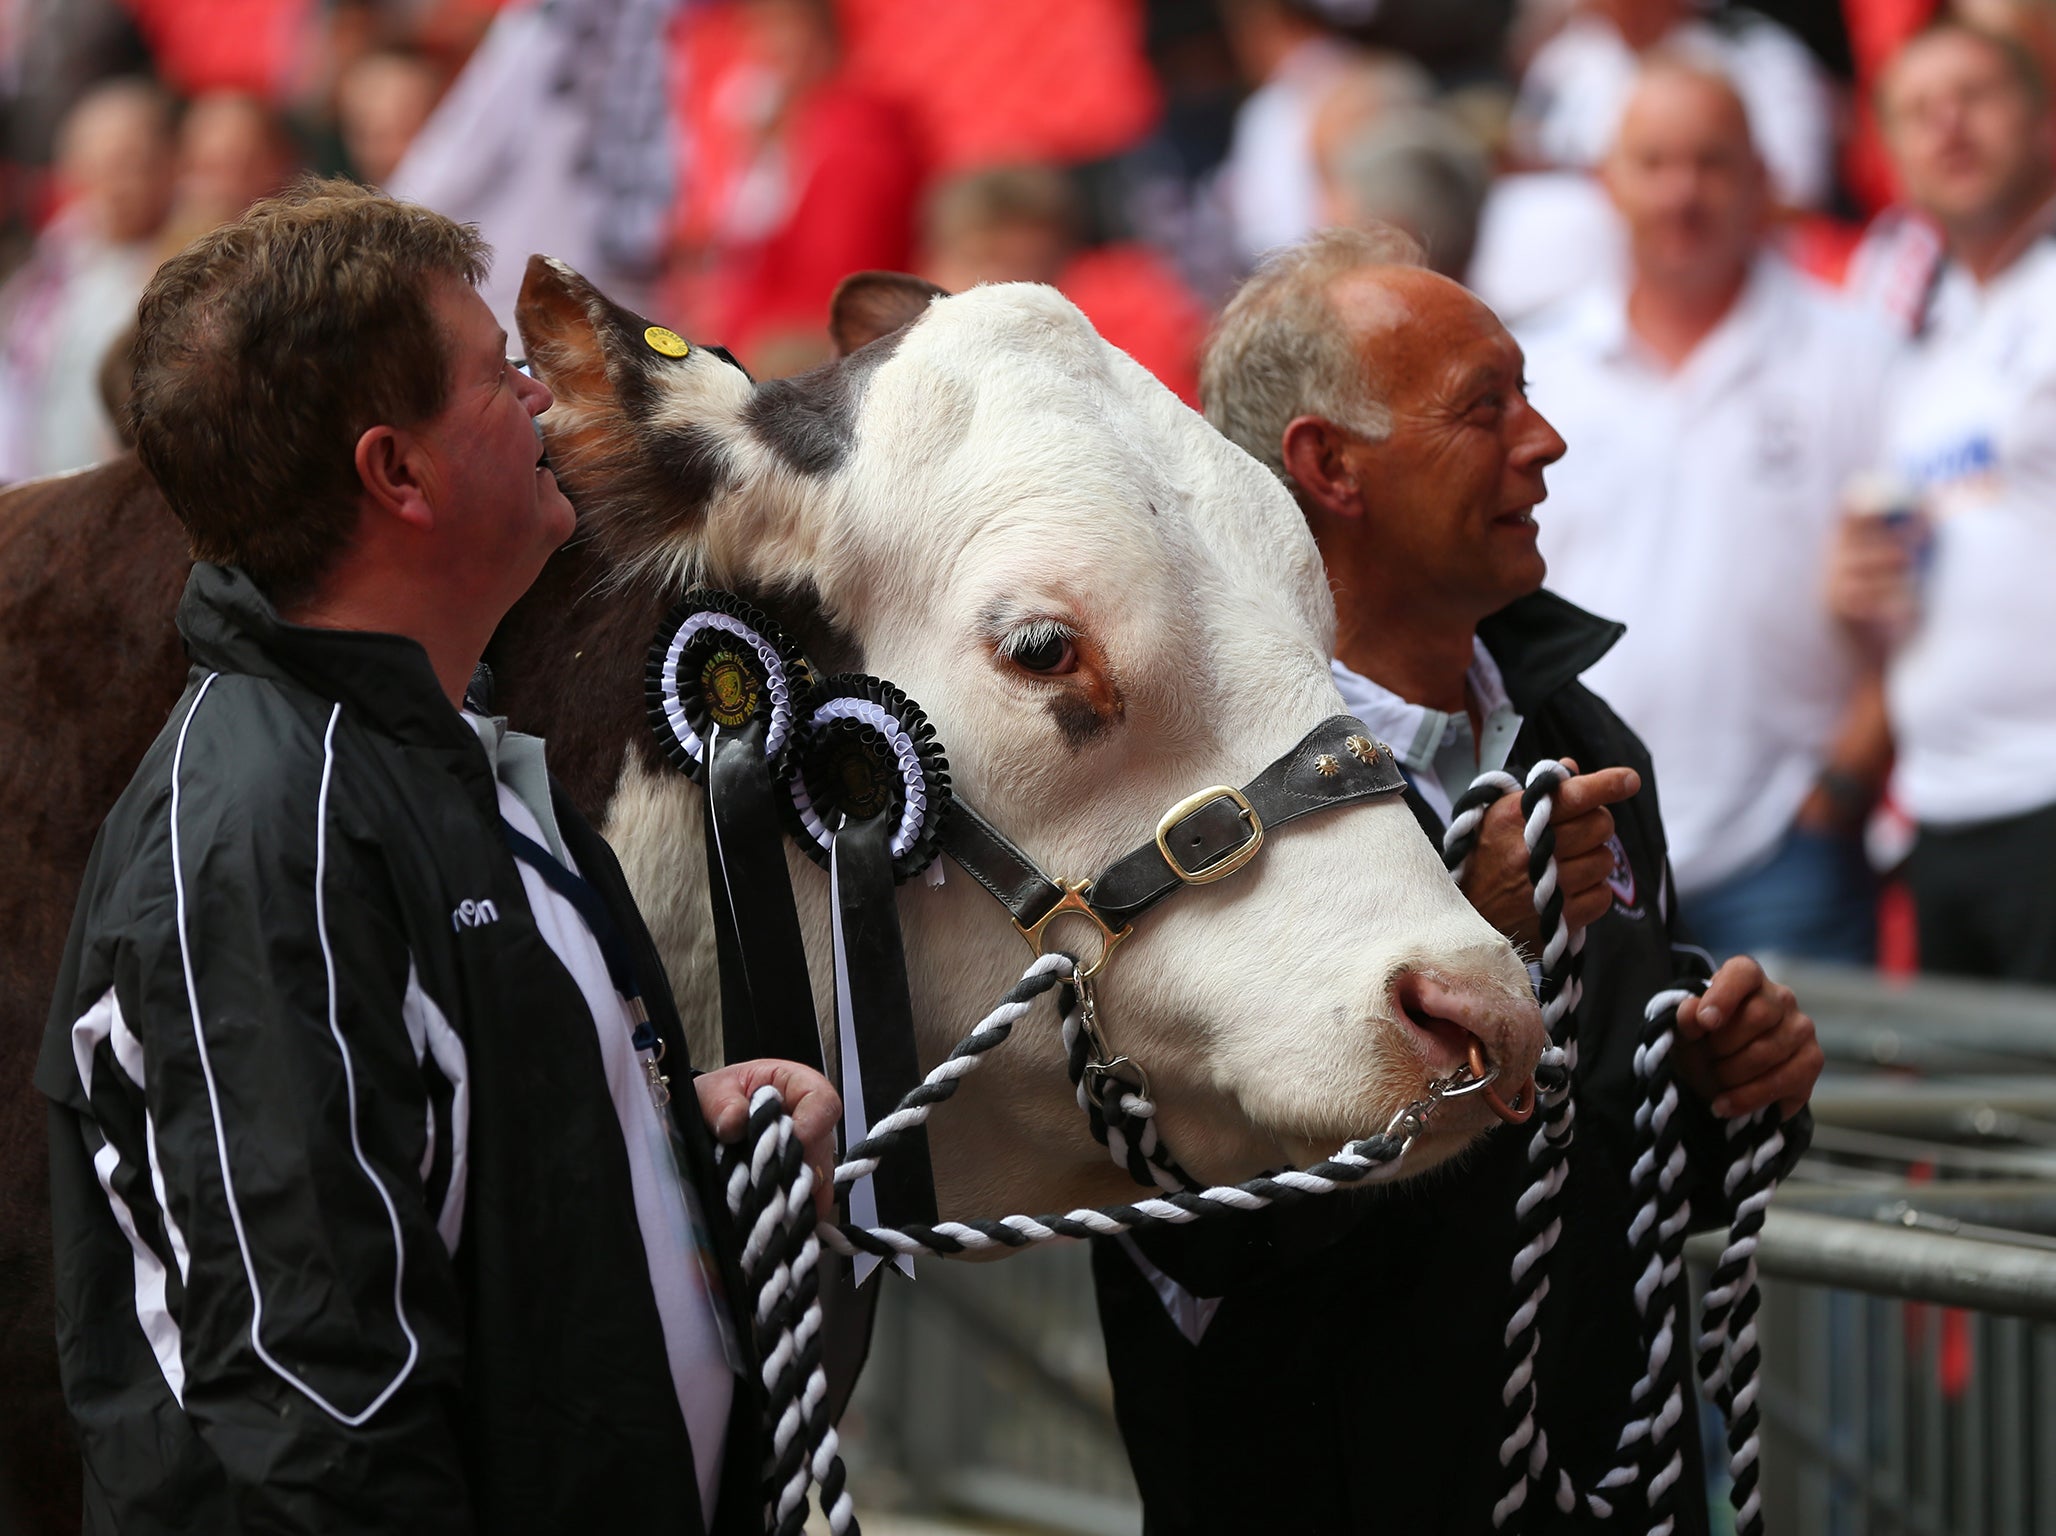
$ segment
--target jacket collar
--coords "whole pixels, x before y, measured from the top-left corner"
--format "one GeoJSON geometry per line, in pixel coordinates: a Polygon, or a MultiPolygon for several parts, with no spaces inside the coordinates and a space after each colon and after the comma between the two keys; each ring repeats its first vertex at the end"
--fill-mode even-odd
{"type": "Polygon", "coordinates": [[[212,670],[288,680],[345,706],[351,713],[405,744],[477,750],[477,740],[444,694],[423,647],[411,638],[385,633],[304,627],[285,622],[250,578],[237,568],[195,563],[179,607],[178,624],[194,664],[212,670]]]}
{"type": "Polygon", "coordinates": [[[1523,716],[1532,716],[1610,650],[1626,631],[1622,623],[1597,617],[1545,589],[1518,599],[1479,623],[1476,633],[1498,664],[1510,701],[1523,716]]]}

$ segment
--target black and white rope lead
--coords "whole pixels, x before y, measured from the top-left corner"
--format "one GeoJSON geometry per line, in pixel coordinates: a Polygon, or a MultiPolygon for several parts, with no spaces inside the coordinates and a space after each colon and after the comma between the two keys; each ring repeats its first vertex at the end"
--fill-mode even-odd
{"type": "MultiPolygon", "coordinates": [[[[786,1536],[804,1527],[810,1487],[819,1487],[822,1507],[834,1536],[857,1531],[835,1433],[826,1410],[818,1274],[821,1243],[848,1254],[949,1256],[1119,1233],[1286,1204],[1391,1177],[1441,1100],[1475,1091],[1483,1084],[1460,1077],[1430,1085],[1427,1096],[1398,1111],[1382,1133],[1349,1143],[1332,1158],[1303,1170],[1283,1170],[1236,1185],[1178,1189],[1128,1205],[1040,1216],[946,1222],[902,1228],[818,1227],[812,1203],[813,1178],[775,1088],[757,1090],[744,1142],[721,1153],[727,1204],[745,1238],[742,1270],[751,1295],[772,1442],[766,1474],[767,1528],[786,1536]]],[[[1076,997],[1079,970],[1074,957],[1053,952],[1037,959],[994,1008],[836,1167],[837,1192],[876,1170],[896,1142],[914,1134],[1046,993],[1061,986],[1073,995],[1065,1030],[1084,1033],[1086,1023],[1076,997]]],[[[1134,1156],[1175,1179],[1176,1163],[1154,1142],[1153,1107],[1134,1093],[1107,1124],[1109,1154],[1132,1173],[1134,1156]]]]}
{"type": "MultiPolygon", "coordinates": [[[[1691,1214],[1673,1057],[1677,1008],[1698,986],[1669,989],[1650,998],[1633,1066],[1640,1091],[1631,1189],[1638,1206],[1628,1232],[1646,1368],[1631,1390],[1628,1416],[1617,1442],[1618,1464],[1584,1491],[1552,1457],[1540,1418],[1536,1374],[1540,1309],[1549,1292],[1548,1261],[1561,1233],[1560,1201],[1573,1137],[1582,932],[1573,934],[1564,916],[1551,826],[1555,795],[1570,771],[1547,760],[1532,769],[1524,786],[1500,772],[1482,774],[1453,806],[1444,859],[1459,880],[1476,848],[1488,808],[1507,793],[1520,792],[1530,875],[1544,939],[1539,994],[1550,1041],[1536,1075],[1541,1107],[1529,1144],[1530,1183],[1516,1204],[1518,1249],[1511,1267],[1513,1303],[1504,1337],[1509,1369],[1502,1395],[1508,1417],[1499,1455],[1509,1479],[1492,1515],[1496,1530],[1518,1529],[1530,1487],[1549,1491],[1561,1513],[1608,1517],[1615,1489],[1643,1487],[1652,1536],[1671,1536],[1682,1481],[1688,1375],[1680,1333],[1686,1305],[1682,1250],[1691,1214]]],[[[1761,1536],[1755,1252],[1784,1144],[1774,1108],[1726,1123],[1732,1155],[1723,1185],[1733,1212],[1729,1239],[1709,1285],[1696,1349],[1707,1393],[1727,1416],[1737,1536],[1761,1536]]]]}
{"type": "MultiPolygon", "coordinates": [[[[825,1231],[824,1240],[837,1251],[946,1256],[1032,1246],[1056,1240],[1111,1236],[1149,1226],[1178,1226],[1231,1211],[1252,1211],[1389,1178],[1442,1099],[1470,1092],[1476,1084],[1459,1079],[1429,1085],[1428,1095],[1402,1108],[1381,1133],[1348,1143],[1332,1157],[1309,1168],[1280,1170],[1234,1185],[1171,1189],[1131,1204],[1045,1215],[952,1221],[894,1229],[842,1226],[825,1231]]],[[[834,1172],[837,1189],[875,1169],[894,1141],[916,1129],[1007,1036],[1043,992],[1077,980],[1075,959],[1054,953],[1038,959],[992,1011],[891,1115],[882,1119],[834,1172]]],[[[1110,1134],[1108,1147],[1116,1162],[1131,1171],[1128,1152],[1110,1134]]]]}

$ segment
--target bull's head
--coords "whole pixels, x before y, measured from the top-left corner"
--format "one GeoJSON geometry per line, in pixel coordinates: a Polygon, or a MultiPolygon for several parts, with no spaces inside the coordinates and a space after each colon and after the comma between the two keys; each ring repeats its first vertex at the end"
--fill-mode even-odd
{"type": "MultiPolygon", "coordinates": [[[[874,276],[844,285],[833,324],[847,355],[800,378],[754,383],[718,350],[666,357],[645,343],[645,325],[560,264],[533,260],[517,311],[530,356],[558,402],[543,418],[551,459],[587,531],[627,580],[676,592],[700,582],[746,594],[774,613],[807,612],[817,663],[887,677],[922,705],[946,747],[956,789],[1054,876],[1089,876],[1149,837],[1165,809],[1205,785],[1244,783],[1341,706],[1329,669],[1335,612],[1317,549],[1286,491],[1044,286],[1005,284],[950,297],[913,280],[874,276]]],[[[1111,1046],[1147,1067],[1167,1141],[1194,1174],[1219,1180],[1316,1158],[1376,1128],[1462,1059],[1474,1034],[1517,1082],[1541,1047],[1540,1023],[1515,953],[1459,896],[1407,808],[1396,798],[1313,816],[1272,840],[1248,869],[1150,912],[1100,979],[1097,996],[1111,1046]]],[[[1134,1192],[1088,1137],[1065,1078],[1055,1028],[1025,1026],[931,1127],[944,1214],[1056,1209],[1134,1192]]],[[[606,824],[660,936],[702,1060],[717,1042],[696,787],[629,756],[606,824]]],[[[953,867],[939,889],[913,881],[900,894],[924,1065],[933,1063],[1018,974],[1029,956],[1002,909],[953,867]]],[[[816,969],[814,996],[829,1000],[826,879],[794,852],[790,863],[816,969]]],[[[1490,1120],[1476,1098],[1446,1103],[1408,1164],[1426,1167],[1467,1144],[1490,1120]]],[[[1089,929],[1051,936],[1093,952],[1089,929]]]]}

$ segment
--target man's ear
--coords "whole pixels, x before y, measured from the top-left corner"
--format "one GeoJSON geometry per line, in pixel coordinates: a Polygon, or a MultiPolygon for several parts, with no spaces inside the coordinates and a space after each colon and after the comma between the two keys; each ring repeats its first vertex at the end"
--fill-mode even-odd
{"type": "Polygon", "coordinates": [[[368,514],[391,516],[418,532],[432,531],[435,522],[433,505],[424,478],[424,462],[417,440],[387,425],[377,425],[365,430],[356,443],[354,461],[368,514]]]}
{"type": "Polygon", "coordinates": [[[870,342],[920,318],[934,298],[949,296],[946,290],[923,279],[903,273],[868,271],[849,275],[838,286],[832,298],[829,329],[837,357],[845,356],[870,342]]]}
{"type": "Polygon", "coordinates": [[[1324,418],[1300,415],[1287,424],[1282,437],[1281,456],[1285,470],[1297,488],[1302,501],[1334,516],[1353,518],[1363,516],[1364,506],[1361,484],[1342,451],[1347,441],[1344,431],[1324,418]]]}

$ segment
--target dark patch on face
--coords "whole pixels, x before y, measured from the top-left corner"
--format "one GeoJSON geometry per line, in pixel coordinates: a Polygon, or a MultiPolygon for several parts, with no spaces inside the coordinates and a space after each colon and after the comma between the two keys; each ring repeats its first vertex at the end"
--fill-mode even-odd
{"type": "Polygon", "coordinates": [[[743,415],[744,423],[793,470],[811,476],[825,476],[838,470],[849,456],[855,441],[855,418],[871,374],[894,353],[909,327],[903,326],[839,359],[788,379],[769,380],[759,384],[743,415]]]}
{"type": "Polygon", "coordinates": [[[644,426],[639,434],[655,484],[651,487],[654,499],[702,508],[728,481],[732,467],[728,450],[718,433],[699,425],[644,426]]]}
{"type": "Polygon", "coordinates": [[[1090,700],[1075,692],[1065,690],[1053,694],[1047,705],[1048,711],[1068,747],[1076,754],[1104,734],[1111,721],[1094,708],[1090,700]]]}

